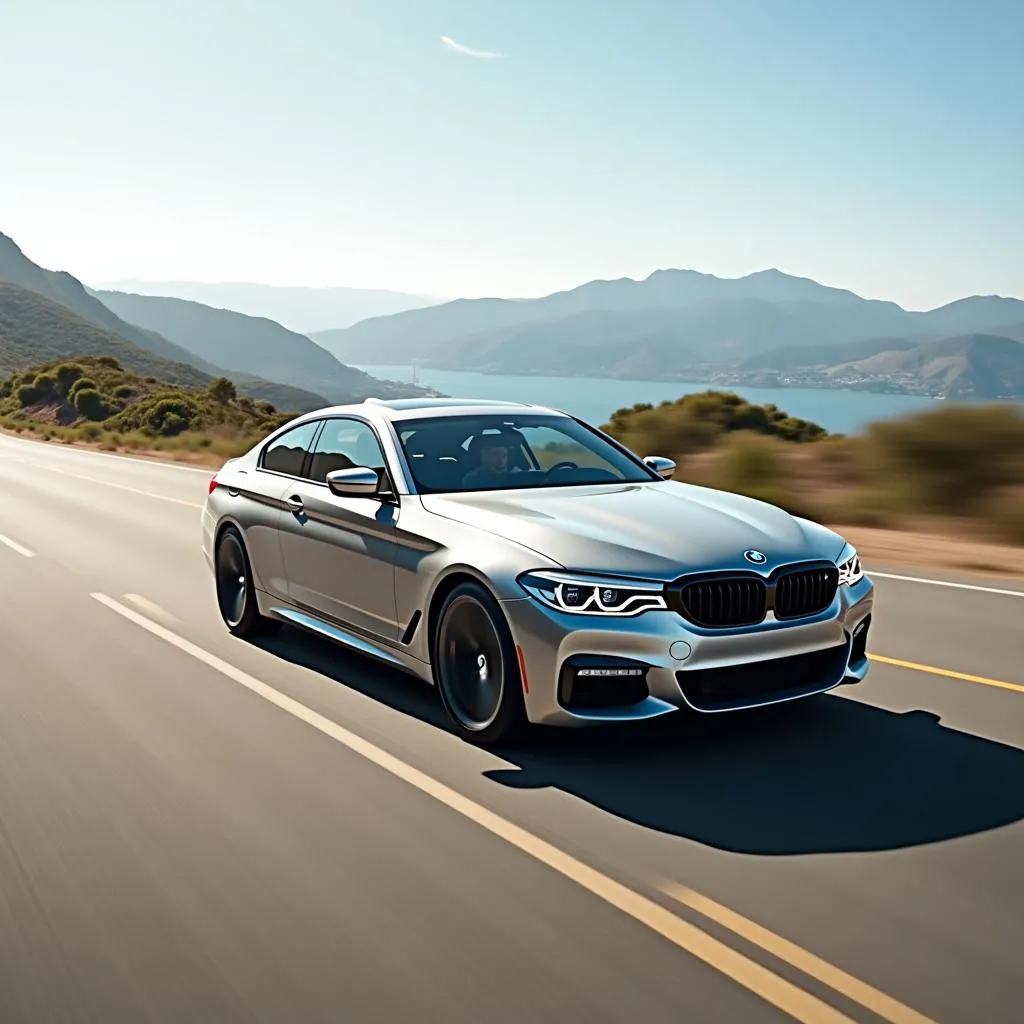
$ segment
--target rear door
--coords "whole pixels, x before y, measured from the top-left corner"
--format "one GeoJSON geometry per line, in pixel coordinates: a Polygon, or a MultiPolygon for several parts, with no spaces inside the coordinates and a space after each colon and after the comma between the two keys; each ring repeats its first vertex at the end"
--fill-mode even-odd
{"type": "Polygon", "coordinates": [[[368,422],[354,417],[325,418],[300,482],[296,481],[285,493],[286,512],[282,521],[281,540],[291,602],[327,620],[377,638],[393,641],[399,638],[394,587],[398,503],[376,497],[338,497],[325,484],[329,471],[360,466],[375,469],[382,478],[390,480],[383,451],[373,427],[368,422]]]}
{"type": "Polygon", "coordinates": [[[245,499],[244,512],[239,518],[244,529],[246,544],[256,581],[260,589],[276,597],[287,599],[288,585],[283,560],[280,531],[285,516],[283,498],[301,477],[320,426],[321,420],[311,420],[282,433],[266,445],[260,455],[253,478],[251,491],[242,481],[245,499]]]}

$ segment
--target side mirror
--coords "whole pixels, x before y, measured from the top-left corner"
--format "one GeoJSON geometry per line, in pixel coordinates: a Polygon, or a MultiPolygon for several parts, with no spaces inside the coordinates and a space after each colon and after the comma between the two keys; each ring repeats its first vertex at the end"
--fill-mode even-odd
{"type": "Polygon", "coordinates": [[[353,467],[329,472],[326,477],[326,482],[331,493],[340,497],[373,497],[379,494],[379,479],[377,471],[364,467],[353,467]]]}
{"type": "Polygon", "coordinates": [[[664,479],[671,479],[675,473],[676,467],[676,463],[672,460],[668,458],[660,456],[647,456],[642,460],[646,465],[657,473],[664,479]]]}

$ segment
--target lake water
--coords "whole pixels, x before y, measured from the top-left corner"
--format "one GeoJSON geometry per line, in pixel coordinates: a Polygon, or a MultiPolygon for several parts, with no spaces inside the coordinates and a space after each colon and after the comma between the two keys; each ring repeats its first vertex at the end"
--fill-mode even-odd
{"type": "MultiPolygon", "coordinates": [[[[640,381],[573,377],[509,376],[418,368],[418,382],[453,397],[529,402],[558,408],[598,425],[605,424],[616,409],[640,402],[657,403],[710,388],[707,383],[640,381]]],[[[856,434],[869,422],[940,407],[940,403],[929,398],[838,390],[787,388],[772,389],[738,387],[721,390],[734,390],[755,404],[773,403],[788,413],[819,424],[832,433],[856,434]]],[[[414,374],[412,366],[362,365],[358,367],[376,377],[409,382],[414,374]]]]}

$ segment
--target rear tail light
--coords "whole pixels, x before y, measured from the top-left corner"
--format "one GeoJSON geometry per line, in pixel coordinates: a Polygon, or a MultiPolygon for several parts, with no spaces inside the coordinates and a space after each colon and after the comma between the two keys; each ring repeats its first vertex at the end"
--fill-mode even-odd
{"type": "Polygon", "coordinates": [[[208,495],[213,493],[218,485],[218,480],[215,474],[211,479],[209,483],[208,490],[208,495]]]}

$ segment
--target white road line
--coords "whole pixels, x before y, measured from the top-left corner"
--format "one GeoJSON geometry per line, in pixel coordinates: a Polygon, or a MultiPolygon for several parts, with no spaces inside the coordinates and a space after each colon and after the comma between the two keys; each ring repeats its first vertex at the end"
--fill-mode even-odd
{"type": "Polygon", "coordinates": [[[203,474],[210,477],[215,470],[207,467],[187,466],[165,460],[147,459],[118,453],[102,452],[70,446],[53,447],[54,442],[35,441],[0,433],[0,445],[4,441],[10,441],[24,445],[31,445],[37,447],[48,445],[48,450],[59,451],[66,454],[112,458],[118,460],[161,469],[169,469],[203,474]]]}
{"type": "Polygon", "coordinates": [[[3,535],[0,535],[0,543],[17,553],[27,558],[35,557],[35,553],[22,545],[3,535]]]}
{"type": "Polygon", "coordinates": [[[103,594],[93,592],[92,598],[145,630],[206,665],[459,814],[593,894],[804,1024],[853,1024],[852,1019],[671,911],[666,907],[602,873],[433,778],[231,664],[103,594]]]}
{"type": "Polygon", "coordinates": [[[989,593],[998,595],[1024,598],[1024,590],[1005,589],[926,578],[921,578],[873,571],[866,568],[866,573],[872,578],[876,577],[907,582],[989,593]]]}
{"type": "Polygon", "coordinates": [[[128,593],[122,597],[153,618],[166,624],[178,623],[180,620],[157,604],[141,595],[128,593]]]}
{"type": "Polygon", "coordinates": [[[58,468],[38,462],[12,458],[11,461],[17,461],[22,464],[32,465],[44,470],[45,472],[68,476],[73,478],[155,499],[199,509],[203,507],[201,503],[191,502],[176,498],[147,491],[121,484],[72,472],[62,468],[58,468]]]}
{"type": "Polygon", "coordinates": [[[119,490],[125,490],[134,495],[140,495],[144,498],[154,498],[161,502],[171,502],[175,505],[184,505],[189,508],[200,509],[204,507],[198,502],[186,502],[179,498],[170,498],[166,495],[158,495],[149,490],[141,490],[137,487],[128,487],[121,483],[113,483],[109,480],[98,480],[93,476],[83,476],[79,473],[69,473],[67,469],[60,469],[59,472],[66,476],[71,476],[78,480],[87,480],[91,483],[97,483],[102,487],[115,487],[119,490]]]}

